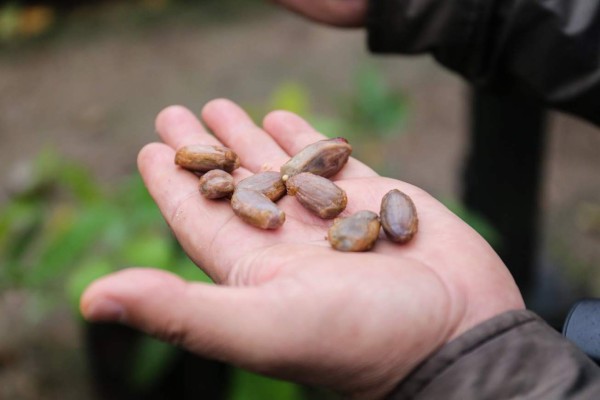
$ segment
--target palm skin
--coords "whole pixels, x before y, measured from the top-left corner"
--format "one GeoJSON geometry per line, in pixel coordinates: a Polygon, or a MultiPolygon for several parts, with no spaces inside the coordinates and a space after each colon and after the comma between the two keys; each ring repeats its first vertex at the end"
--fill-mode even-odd
{"type": "Polygon", "coordinates": [[[206,200],[197,192],[197,177],[173,164],[175,149],[190,143],[216,144],[220,142],[234,149],[241,157],[243,167],[233,173],[237,180],[265,168],[276,169],[305,145],[324,138],[298,117],[288,112],[273,112],[264,119],[264,130],[256,126],[240,108],[228,100],[215,100],[206,105],[201,116],[216,137],[210,136],[192,113],[181,107],[169,107],[157,117],[157,129],[165,144],[152,143],[139,152],[139,167],[147,187],[188,255],[220,285],[189,284],[167,273],[149,269],[130,269],[102,278],[89,287],[81,301],[83,315],[94,321],[120,321],[185,347],[201,355],[220,359],[258,372],[332,389],[354,398],[380,398],[437,348],[479,323],[502,312],[523,307],[521,296],[503,263],[480,236],[427,193],[407,183],[379,176],[369,168],[352,158],[334,181],[348,193],[348,206],[343,216],[365,209],[378,212],[383,194],[396,187],[411,196],[418,210],[420,231],[409,244],[400,246],[383,239],[368,253],[341,253],[330,248],[325,238],[330,221],[322,221],[301,207],[293,197],[286,197],[277,204],[286,212],[286,223],[276,231],[261,231],[240,221],[225,201],[206,200]]]}

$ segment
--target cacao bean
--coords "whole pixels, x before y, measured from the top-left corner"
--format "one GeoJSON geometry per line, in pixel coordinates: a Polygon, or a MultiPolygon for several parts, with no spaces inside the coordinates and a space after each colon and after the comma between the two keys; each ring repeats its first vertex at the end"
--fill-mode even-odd
{"type": "Polygon", "coordinates": [[[245,189],[257,191],[267,196],[270,200],[275,202],[285,195],[286,189],[284,182],[282,181],[279,173],[275,171],[263,171],[242,180],[236,186],[237,189],[245,189]]]}
{"type": "Polygon", "coordinates": [[[364,210],[356,213],[349,217],[336,219],[328,231],[328,239],[332,247],[338,250],[346,252],[357,252],[370,250],[374,245],[378,237],[380,229],[380,223],[377,214],[371,211],[364,210]]]}
{"type": "Polygon", "coordinates": [[[209,199],[217,199],[231,196],[234,190],[234,181],[232,176],[225,171],[216,169],[217,170],[212,170],[204,174],[199,181],[199,192],[205,197],[209,199]]]}
{"type": "Polygon", "coordinates": [[[247,223],[256,227],[263,229],[278,229],[285,221],[285,215],[283,211],[265,195],[256,191],[244,189],[236,189],[231,200],[231,205],[235,214],[247,223]]]}
{"type": "Polygon", "coordinates": [[[344,191],[328,179],[308,172],[303,172],[289,178],[286,182],[287,191],[288,195],[295,196],[300,203],[307,209],[323,219],[330,219],[335,217],[341,213],[346,207],[347,203],[347,197],[344,191]]]}
{"type": "Polygon", "coordinates": [[[280,168],[281,176],[284,181],[297,174],[304,172],[308,172],[325,177],[331,177],[341,170],[346,163],[353,149],[346,139],[340,137],[332,139],[322,140],[307,146],[299,152],[280,168]]]}
{"type": "Polygon", "coordinates": [[[201,145],[187,145],[176,151],[175,162],[176,164],[186,169],[197,172],[206,172],[215,169],[226,170],[224,171],[231,172],[240,166],[240,161],[238,155],[232,150],[223,146],[201,145]]]}
{"type": "Polygon", "coordinates": [[[412,239],[418,229],[418,219],[415,205],[409,196],[398,190],[394,189],[389,192],[383,197],[381,205],[380,216],[381,224],[385,233],[390,240],[397,243],[405,243],[412,239]]]}

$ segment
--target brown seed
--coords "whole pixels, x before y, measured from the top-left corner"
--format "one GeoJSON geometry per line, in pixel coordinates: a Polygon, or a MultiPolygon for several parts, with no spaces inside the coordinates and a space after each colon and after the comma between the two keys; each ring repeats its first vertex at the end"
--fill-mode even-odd
{"type": "Polygon", "coordinates": [[[231,203],[234,213],[247,223],[256,227],[263,229],[278,229],[285,221],[285,214],[266,196],[256,191],[244,189],[236,189],[232,197],[231,203]]]}
{"type": "Polygon", "coordinates": [[[280,168],[281,176],[284,181],[297,174],[304,172],[308,172],[325,177],[331,177],[341,170],[346,163],[352,151],[352,148],[345,138],[334,138],[332,139],[322,140],[311,144],[304,148],[280,168]]]}
{"type": "Polygon", "coordinates": [[[199,192],[205,197],[209,199],[217,199],[231,196],[234,190],[234,181],[232,176],[228,173],[222,170],[211,170],[202,176],[199,181],[199,192]]]}
{"type": "Polygon", "coordinates": [[[223,146],[201,145],[189,145],[179,149],[176,154],[175,159],[176,164],[186,169],[197,172],[205,172],[216,169],[219,169],[231,172],[240,166],[240,160],[236,153],[232,150],[223,146]]]}
{"type": "Polygon", "coordinates": [[[275,202],[285,195],[286,189],[284,182],[282,181],[279,173],[275,171],[263,171],[242,180],[236,185],[236,189],[248,189],[257,191],[267,196],[270,200],[275,202]]]}
{"type": "Polygon", "coordinates": [[[328,239],[332,247],[338,250],[348,252],[357,252],[370,250],[374,245],[378,237],[380,229],[380,223],[377,214],[371,211],[364,210],[356,213],[349,217],[336,219],[328,231],[328,239]]]}
{"type": "Polygon", "coordinates": [[[387,193],[382,200],[380,214],[381,224],[387,236],[391,241],[399,243],[405,243],[412,239],[418,229],[418,219],[415,205],[409,196],[396,189],[387,193]]]}
{"type": "Polygon", "coordinates": [[[300,203],[311,212],[324,219],[330,219],[336,217],[346,208],[347,202],[347,197],[344,191],[328,179],[308,172],[304,172],[290,177],[286,182],[287,191],[288,195],[295,196],[300,203]]]}

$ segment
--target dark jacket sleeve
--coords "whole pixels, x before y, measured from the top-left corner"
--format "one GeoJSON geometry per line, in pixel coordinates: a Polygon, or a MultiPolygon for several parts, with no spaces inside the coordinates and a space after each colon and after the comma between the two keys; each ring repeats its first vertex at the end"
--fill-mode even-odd
{"type": "Polygon", "coordinates": [[[389,396],[389,400],[412,399],[420,400],[431,399],[459,400],[472,399],[600,399],[600,368],[577,348],[550,327],[532,312],[521,310],[502,314],[477,326],[443,347],[412,372],[389,396]]]}
{"type": "Polygon", "coordinates": [[[500,88],[509,88],[529,92],[549,105],[579,115],[600,126],[600,0],[370,0],[367,24],[369,47],[373,52],[414,54],[431,52],[439,62],[477,84],[500,88]]]}

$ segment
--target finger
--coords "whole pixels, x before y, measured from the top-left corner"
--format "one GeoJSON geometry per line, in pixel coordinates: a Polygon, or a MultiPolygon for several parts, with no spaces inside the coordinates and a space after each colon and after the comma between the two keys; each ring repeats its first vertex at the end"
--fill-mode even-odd
{"type": "MultiPolygon", "coordinates": [[[[263,121],[263,125],[266,132],[270,134],[281,147],[291,156],[296,154],[305,147],[317,141],[327,139],[327,137],[316,131],[310,124],[300,117],[293,113],[286,111],[274,111],[267,115],[263,121]]],[[[350,158],[346,166],[333,178],[338,179],[342,179],[358,177],[370,177],[377,176],[377,173],[367,166],[353,158],[350,158]]]]}
{"type": "MultiPolygon", "coordinates": [[[[184,146],[192,144],[219,145],[223,145],[220,141],[208,132],[191,111],[184,107],[175,105],[168,107],[161,111],[158,115],[155,122],[157,131],[164,142],[172,148],[176,150],[184,146]]],[[[232,174],[237,181],[251,175],[246,169],[241,168],[234,171],[232,174]]]]}
{"type": "Polygon", "coordinates": [[[366,14],[366,1],[362,0],[328,1],[314,2],[302,0],[274,0],[278,3],[294,12],[301,14],[308,18],[323,23],[343,27],[358,27],[364,25],[366,14]]]}
{"type": "Polygon", "coordinates": [[[194,114],[189,110],[182,106],[174,105],[176,106],[170,106],[161,111],[158,115],[155,122],[156,129],[159,135],[164,142],[176,150],[184,146],[192,144],[221,145],[223,144],[206,130],[194,114]]]}
{"type": "Polygon", "coordinates": [[[246,112],[230,100],[218,99],[210,102],[202,109],[202,117],[206,124],[225,145],[233,149],[240,157],[243,166],[254,172],[262,170],[278,170],[280,165],[287,161],[289,157],[273,139],[253,122],[246,112]]]}
{"type": "Polygon", "coordinates": [[[80,305],[83,316],[92,322],[118,322],[134,327],[168,342],[182,346],[201,355],[237,364],[248,365],[263,363],[277,345],[279,329],[274,329],[277,325],[257,288],[237,288],[186,282],[174,275],[166,272],[152,269],[133,268],[109,275],[94,282],[83,294],[80,305]]]}
{"type": "MultiPolygon", "coordinates": [[[[228,266],[226,262],[218,265],[210,261],[211,245],[215,236],[220,228],[228,223],[233,217],[233,213],[229,204],[224,201],[208,200],[201,196],[197,188],[198,178],[194,175],[180,168],[173,163],[175,151],[167,145],[160,143],[155,143],[145,146],[140,152],[138,158],[138,166],[145,184],[167,222],[190,257],[206,271],[209,276],[219,282],[224,280],[227,274],[228,266]]],[[[249,172],[239,169],[233,172],[237,181],[250,174],[249,172]]]]}

